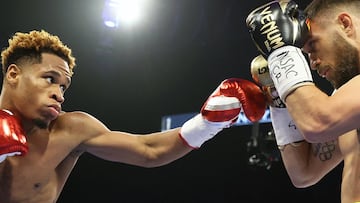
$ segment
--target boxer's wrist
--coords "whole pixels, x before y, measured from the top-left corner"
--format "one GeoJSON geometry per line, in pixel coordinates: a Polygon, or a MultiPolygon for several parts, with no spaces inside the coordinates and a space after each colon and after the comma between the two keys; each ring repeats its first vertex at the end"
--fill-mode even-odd
{"type": "Polygon", "coordinates": [[[179,134],[182,140],[189,146],[195,149],[200,148],[203,143],[212,138],[219,132],[224,128],[230,127],[232,121],[218,122],[211,122],[204,119],[201,114],[196,115],[196,116],[189,120],[184,123],[180,130],[180,134],[179,134]]]}
{"type": "Polygon", "coordinates": [[[20,152],[12,152],[8,153],[0,155],[0,163],[4,161],[7,157],[18,155],[22,155],[21,154],[20,152]]]}
{"type": "Polygon", "coordinates": [[[275,136],[277,144],[279,148],[283,148],[283,146],[293,143],[299,142],[304,140],[304,138],[300,132],[297,128],[292,119],[286,108],[279,108],[271,107],[270,105],[270,112],[275,136]]]}
{"type": "Polygon", "coordinates": [[[286,146],[290,146],[289,145],[293,147],[298,147],[302,145],[305,141],[306,140],[301,140],[299,141],[294,142],[284,145],[278,145],[278,149],[281,151],[284,151],[286,146]]]}

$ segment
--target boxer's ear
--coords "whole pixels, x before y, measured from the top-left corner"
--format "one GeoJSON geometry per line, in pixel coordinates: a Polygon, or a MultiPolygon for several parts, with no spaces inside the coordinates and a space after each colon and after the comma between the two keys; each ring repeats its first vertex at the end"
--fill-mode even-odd
{"type": "Polygon", "coordinates": [[[353,36],[355,33],[353,21],[351,17],[348,13],[343,13],[345,12],[341,13],[340,13],[337,18],[339,24],[341,28],[348,37],[353,36]]]}
{"type": "Polygon", "coordinates": [[[5,74],[6,79],[9,84],[11,85],[15,85],[17,82],[19,77],[17,76],[19,76],[21,72],[21,68],[20,68],[15,64],[11,64],[7,69],[6,73],[5,74]]]}

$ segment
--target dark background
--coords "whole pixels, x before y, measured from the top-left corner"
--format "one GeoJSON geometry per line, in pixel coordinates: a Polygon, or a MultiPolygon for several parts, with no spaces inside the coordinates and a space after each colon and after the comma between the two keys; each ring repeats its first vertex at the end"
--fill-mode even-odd
{"type": "MultiPolygon", "coordinates": [[[[70,46],[78,60],[71,88],[66,92],[65,111],[83,110],[99,118],[111,129],[137,133],[148,133],[160,130],[162,116],[182,113],[197,112],[207,97],[224,78],[239,77],[251,80],[249,69],[250,61],[258,54],[251,40],[245,25],[245,18],[250,11],[267,1],[215,0],[165,0],[151,1],[142,23],[136,26],[111,29],[103,27],[101,16],[104,0],[61,0],[56,1],[38,0],[11,0],[0,3],[0,45],[5,48],[9,37],[18,31],[26,32],[35,29],[43,29],[60,37],[64,43],[70,46]]],[[[247,145],[253,134],[253,126],[238,126],[224,130],[198,150],[166,166],[149,169],[104,161],[87,154],[81,157],[62,192],[59,203],[110,202],[273,202],[340,202],[341,165],[336,168],[315,186],[303,189],[296,189],[291,183],[280,161],[274,161],[269,168],[249,164],[249,158],[253,153],[247,145]]],[[[330,91],[328,83],[314,75],[317,84],[326,91],[330,91]]],[[[266,134],[272,126],[261,124],[259,130],[260,134],[266,134]]],[[[310,0],[300,2],[301,9],[310,0]]]]}

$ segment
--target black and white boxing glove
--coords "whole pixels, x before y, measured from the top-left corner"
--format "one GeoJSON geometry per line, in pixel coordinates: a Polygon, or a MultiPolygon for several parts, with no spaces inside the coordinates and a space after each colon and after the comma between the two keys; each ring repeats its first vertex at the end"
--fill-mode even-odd
{"type": "Polygon", "coordinates": [[[247,27],[249,28],[250,34],[256,46],[263,56],[267,58],[269,69],[269,73],[282,101],[285,101],[287,95],[300,86],[312,84],[313,80],[308,63],[300,48],[304,45],[309,35],[309,28],[306,22],[306,18],[303,12],[299,9],[297,4],[293,1],[284,0],[286,1],[273,1],[257,8],[250,13],[246,20],[247,27]]]}

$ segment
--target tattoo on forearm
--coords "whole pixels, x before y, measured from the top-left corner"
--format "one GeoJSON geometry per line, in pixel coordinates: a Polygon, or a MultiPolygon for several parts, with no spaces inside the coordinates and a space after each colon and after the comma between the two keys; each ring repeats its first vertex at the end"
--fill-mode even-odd
{"type": "Polygon", "coordinates": [[[336,145],[335,141],[328,141],[330,142],[320,143],[316,144],[315,146],[314,155],[320,157],[318,158],[322,161],[330,160],[332,157],[332,155],[335,150],[335,145],[336,145]]]}

